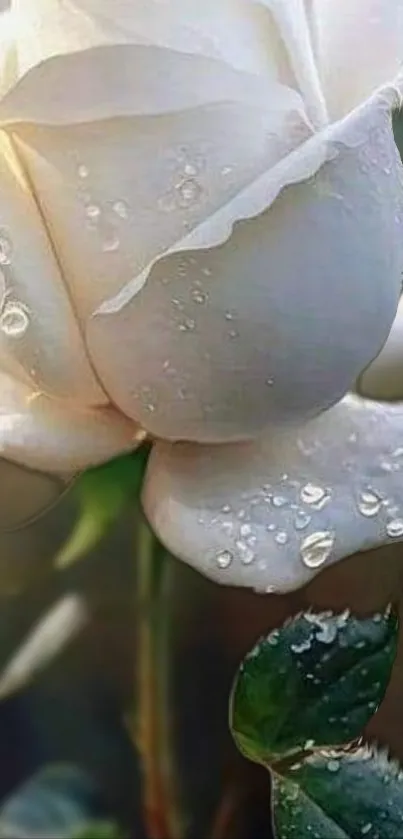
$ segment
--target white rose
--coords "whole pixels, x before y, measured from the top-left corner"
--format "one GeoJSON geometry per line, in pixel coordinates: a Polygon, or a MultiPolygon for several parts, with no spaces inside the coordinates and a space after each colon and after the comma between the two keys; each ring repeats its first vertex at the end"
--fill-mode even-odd
{"type": "Polygon", "coordinates": [[[3,453],[1,515],[4,524],[14,524],[54,498],[73,473],[132,448],[147,432],[156,442],[144,493],[146,511],[161,538],[176,554],[221,582],[282,590],[304,583],[324,562],[403,535],[397,454],[403,409],[345,395],[381,349],[390,331],[399,299],[403,264],[403,204],[402,169],[391,126],[391,111],[399,98],[403,37],[402,0],[204,0],[52,0],[14,0],[1,19],[2,49],[0,116],[0,338],[1,378],[0,439],[3,453]]]}

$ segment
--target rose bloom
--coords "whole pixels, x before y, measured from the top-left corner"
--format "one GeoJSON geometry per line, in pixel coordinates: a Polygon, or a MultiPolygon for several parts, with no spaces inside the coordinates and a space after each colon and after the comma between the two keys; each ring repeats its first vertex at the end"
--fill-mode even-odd
{"type": "Polygon", "coordinates": [[[0,517],[3,528],[18,526],[51,504],[78,472],[135,448],[147,436],[154,444],[143,492],[144,508],[155,531],[172,552],[218,582],[280,592],[300,586],[326,565],[352,553],[403,537],[403,406],[389,401],[403,396],[401,378],[402,328],[398,315],[384,350],[398,308],[403,264],[403,172],[392,129],[392,110],[400,104],[400,62],[403,50],[403,2],[399,0],[92,0],[13,0],[8,8],[2,1],[0,84],[0,422],[1,462],[0,517]]]}

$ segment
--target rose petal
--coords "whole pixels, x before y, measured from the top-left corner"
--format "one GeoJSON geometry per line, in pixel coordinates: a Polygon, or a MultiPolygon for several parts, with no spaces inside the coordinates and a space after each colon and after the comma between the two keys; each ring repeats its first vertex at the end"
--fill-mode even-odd
{"type": "MultiPolygon", "coordinates": [[[[260,174],[279,160],[312,133],[298,110],[300,102],[295,92],[277,86],[273,88],[268,107],[244,97],[225,85],[220,94],[223,100],[192,107],[186,95],[183,108],[171,113],[159,113],[158,78],[154,76],[156,95],[156,115],[117,118],[74,125],[52,126],[20,124],[16,127],[14,136],[51,229],[53,241],[80,316],[86,318],[136,280],[151,262],[217,211],[260,174]]],[[[178,103],[190,79],[183,67],[183,85],[178,74],[171,90],[178,103]]],[[[149,70],[164,77],[168,69],[164,55],[153,67],[146,52],[149,70]]],[[[201,76],[198,83],[203,90],[204,81],[201,76]]],[[[130,106],[134,112],[137,104],[132,101],[130,106]]]]}
{"type": "Polygon", "coordinates": [[[351,554],[403,538],[402,442],[403,406],[377,403],[349,395],[341,403],[319,418],[298,429],[273,431],[254,443],[213,447],[190,444],[157,444],[151,457],[143,498],[146,513],[154,529],[170,551],[212,579],[225,584],[251,587],[259,591],[285,592],[302,586],[323,568],[351,554]]]}
{"type": "Polygon", "coordinates": [[[69,0],[68,4],[53,0],[13,0],[16,23],[20,67],[24,71],[51,56],[85,49],[106,44],[145,43],[167,47],[179,51],[219,58],[238,68],[252,72],[290,75],[283,43],[279,37],[272,18],[267,9],[248,0],[205,0],[202,7],[197,0],[138,0],[129,4],[124,0],[85,0],[69,0]]]}
{"type": "Polygon", "coordinates": [[[65,491],[68,485],[68,481],[29,470],[10,462],[0,459],[0,530],[10,530],[28,524],[55,503],[65,491]]]}
{"type": "Polygon", "coordinates": [[[0,132],[0,368],[12,370],[19,376],[31,382],[33,388],[86,405],[106,403],[107,399],[91,368],[72,306],[65,288],[55,256],[36,204],[16,157],[12,144],[4,132],[0,132]]]}
{"type": "Polygon", "coordinates": [[[403,400],[403,298],[399,305],[396,317],[386,343],[377,357],[360,378],[357,389],[361,395],[378,400],[403,400]]]}
{"type": "Polygon", "coordinates": [[[321,137],[309,142],[264,176],[223,208],[172,249],[184,252],[159,259],[148,277],[123,289],[116,299],[103,304],[87,326],[88,345],[102,382],[120,408],[156,435],[166,438],[216,442],[251,437],[272,423],[298,422],[329,406],[344,394],[384,343],[397,308],[402,262],[401,164],[396,150],[386,102],[380,97],[321,137]],[[205,249],[227,237],[233,217],[261,212],[287,183],[304,181],[285,188],[270,209],[248,222],[238,222],[229,240],[216,249],[205,249]],[[312,180],[303,181],[319,168],[312,180]]]}
{"type": "Polygon", "coordinates": [[[340,117],[363,101],[378,87],[390,81],[399,73],[403,57],[403,0],[319,0],[313,0],[313,14],[316,24],[315,36],[318,65],[330,115],[334,118],[340,117]]]}
{"type": "Polygon", "coordinates": [[[71,474],[109,459],[122,452],[134,449],[144,437],[134,424],[126,420],[113,408],[86,409],[73,409],[61,402],[33,392],[24,384],[0,372],[0,453],[2,457],[33,469],[54,474],[71,474]]]}

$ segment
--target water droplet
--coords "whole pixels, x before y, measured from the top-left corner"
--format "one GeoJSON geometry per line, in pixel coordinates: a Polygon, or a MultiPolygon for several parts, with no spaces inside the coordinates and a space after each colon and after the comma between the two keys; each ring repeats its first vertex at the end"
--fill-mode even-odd
{"type": "Polygon", "coordinates": [[[274,378],[268,378],[266,381],[266,385],[270,387],[272,387],[274,384],[274,378]]]}
{"type": "Polygon", "coordinates": [[[225,177],[231,174],[232,170],[233,172],[233,167],[228,165],[225,166],[221,168],[221,175],[225,177]]]}
{"type": "Polygon", "coordinates": [[[279,495],[275,495],[272,499],[272,503],[274,507],[279,508],[284,507],[287,503],[287,499],[283,496],[279,495]]]}
{"type": "Polygon", "coordinates": [[[304,750],[311,750],[315,745],[315,741],[314,739],[310,739],[306,741],[304,745],[304,750]]]}
{"type": "Polygon", "coordinates": [[[186,318],[183,322],[179,324],[179,330],[183,332],[192,332],[195,328],[196,324],[194,320],[190,318],[186,318]]]}
{"type": "Polygon", "coordinates": [[[202,267],[202,274],[207,277],[209,277],[212,275],[212,271],[208,267],[204,267],[203,269],[202,267]]]}
{"type": "Polygon", "coordinates": [[[303,541],[300,550],[301,558],[306,567],[314,569],[320,567],[328,558],[334,545],[334,534],[329,531],[317,531],[307,536],[303,541]]]}
{"type": "Polygon", "coordinates": [[[372,517],[378,514],[381,508],[382,500],[374,491],[368,490],[361,493],[359,498],[358,505],[359,512],[366,517],[372,517]]]}
{"type": "Polygon", "coordinates": [[[129,215],[129,208],[127,204],[124,200],[121,199],[114,202],[113,206],[113,210],[117,216],[122,219],[127,219],[129,215]]]}
{"type": "Polygon", "coordinates": [[[178,205],[182,208],[187,208],[191,207],[199,201],[203,191],[199,181],[195,178],[187,178],[177,185],[176,190],[178,198],[178,205]]]}
{"type": "Polygon", "coordinates": [[[279,630],[273,630],[269,635],[268,634],[267,641],[271,646],[275,646],[278,644],[280,636],[279,630]]]}
{"type": "Polygon", "coordinates": [[[337,760],[329,760],[327,763],[327,767],[328,771],[335,773],[339,771],[340,767],[339,761],[337,760]]]}
{"type": "Polygon", "coordinates": [[[368,834],[370,831],[372,827],[372,823],[370,821],[361,828],[361,834],[364,835],[368,834]]]}
{"type": "Polygon", "coordinates": [[[302,510],[299,510],[296,514],[294,521],[294,525],[296,530],[300,531],[305,529],[309,525],[311,521],[311,516],[306,513],[302,510]]]}
{"type": "Polygon", "coordinates": [[[229,311],[228,310],[225,314],[225,318],[228,322],[229,321],[233,320],[233,314],[229,311]]]}
{"type": "Polygon", "coordinates": [[[184,173],[189,176],[193,176],[197,174],[198,173],[198,169],[194,164],[190,163],[186,163],[184,167],[184,173]]]}
{"type": "Polygon", "coordinates": [[[13,251],[13,247],[12,242],[8,234],[4,229],[0,229],[0,265],[10,265],[12,260],[13,251]]]}
{"type": "Polygon", "coordinates": [[[221,511],[222,512],[226,514],[232,513],[231,512],[231,506],[228,504],[226,504],[222,506],[221,511]]]}
{"type": "Polygon", "coordinates": [[[84,179],[88,178],[89,174],[89,170],[87,166],[84,164],[80,164],[78,167],[77,172],[80,179],[84,179]]]}
{"type": "Polygon", "coordinates": [[[231,339],[234,339],[238,337],[239,333],[235,330],[230,330],[228,334],[231,339]]]}
{"type": "Polygon", "coordinates": [[[242,537],[250,536],[252,532],[252,526],[246,523],[241,525],[240,529],[240,533],[242,537]]]}
{"type": "Polygon", "coordinates": [[[204,291],[200,289],[194,289],[191,294],[193,300],[198,304],[203,304],[207,302],[208,298],[208,294],[204,291]]]}
{"type": "Polygon", "coordinates": [[[285,545],[288,541],[288,534],[283,530],[279,530],[275,537],[275,542],[280,545],[285,545]]]}
{"type": "Polygon", "coordinates": [[[392,538],[399,538],[403,536],[403,519],[397,518],[388,522],[386,529],[387,531],[387,535],[392,538]]]}
{"type": "Polygon", "coordinates": [[[6,304],[0,317],[0,328],[6,336],[13,338],[21,338],[27,330],[30,322],[28,309],[23,304],[16,302],[10,302],[6,304]]]}
{"type": "Polygon", "coordinates": [[[101,209],[98,205],[94,204],[89,204],[86,208],[86,215],[88,219],[92,222],[97,220],[100,217],[101,213],[101,209]]]}
{"type": "Polygon", "coordinates": [[[301,490],[300,497],[303,502],[317,510],[321,510],[330,499],[330,492],[325,490],[321,486],[308,482],[301,490]]]}
{"type": "Polygon", "coordinates": [[[216,558],[219,568],[224,569],[228,568],[233,560],[233,554],[228,550],[222,550],[217,554],[216,558]]]}
{"type": "Polygon", "coordinates": [[[147,411],[151,413],[154,413],[156,408],[155,409],[155,405],[152,403],[147,403],[146,406],[145,405],[147,411]]]}
{"type": "Polygon", "coordinates": [[[324,623],[320,629],[316,634],[316,639],[320,642],[326,644],[330,644],[334,641],[337,636],[338,629],[335,621],[329,621],[324,623]]]}
{"type": "Polygon", "coordinates": [[[110,253],[115,252],[119,249],[120,245],[120,239],[115,231],[111,231],[105,235],[102,244],[102,251],[105,253],[110,253]]]}
{"type": "Polygon", "coordinates": [[[309,638],[299,643],[299,644],[295,643],[291,645],[291,649],[294,653],[298,655],[301,654],[306,651],[310,650],[311,646],[311,639],[309,636],[309,638]]]}
{"type": "Polygon", "coordinates": [[[255,552],[244,542],[239,540],[235,543],[238,550],[240,559],[244,565],[248,565],[252,563],[255,557],[255,552]]]}

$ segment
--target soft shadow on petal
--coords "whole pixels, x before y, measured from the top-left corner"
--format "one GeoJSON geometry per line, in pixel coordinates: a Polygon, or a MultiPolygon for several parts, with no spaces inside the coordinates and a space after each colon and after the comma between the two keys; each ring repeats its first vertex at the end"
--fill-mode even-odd
{"type": "Polygon", "coordinates": [[[69,480],[62,477],[51,476],[26,469],[16,464],[0,459],[0,531],[13,529],[28,524],[55,504],[66,490],[69,485],[69,480]]]}
{"type": "Polygon", "coordinates": [[[358,381],[357,389],[360,394],[369,398],[381,400],[403,400],[403,300],[401,300],[394,323],[386,343],[375,360],[365,371],[358,381]]]}
{"type": "Polygon", "coordinates": [[[363,101],[378,87],[390,81],[399,73],[403,56],[403,0],[314,0],[315,36],[318,66],[330,114],[335,119],[343,115],[363,101]]]}
{"type": "Polygon", "coordinates": [[[173,553],[221,584],[251,587],[260,592],[293,590],[305,584],[324,568],[352,554],[403,539],[402,441],[403,406],[368,401],[350,394],[337,406],[299,429],[277,432],[271,429],[265,438],[255,443],[212,447],[187,444],[157,444],[151,458],[143,499],[145,510],[158,535],[173,553]]]}
{"type": "Polygon", "coordinates": [[[10,139],[4,132],[0,132],[0,368],[10,370],[18,376],[30,382],[32,387],[84,406],[102,404],[108,401],[92,370],[72,305],[48,234],[10,139]]]}
{"type": "MultiPolygon", "coordinates": [[[[248,221],[236,224],[228,241],[216,248],[205,247],[222,230],[220,210],[188,237],[188,247],[179,242],[173,247],[183,252],[158,259],[144,285],[104,304],[87,325],[88,346],[104,387],[121,409],[159,437],[216,442],[252,437],[272,424],[299,423],[333,404],[351,388],[358,375],[378,353],[389,332],[398,305],[403,259],[401,162],[394,143],[387,103],[379,98],[333,129],[332,141],[310,141],[267,174],[267,187],[282,186],[291,181],[267,211],[248,221]],[[320,160],[319,171],[308,180],[320,160]]],[[[245,197],[244,211],[251,206],[245,197]]],[[[265,200],[270,202],[270,191],[266,191],[265,200]]],[[[227,207],[236,205],[238,196],[227,207]]]]}
{"type": "Polygon", "coordinates": [[[69,408],[63,402],[51,399],[40,393],[35,393],[26,385],[1,372],[0,377],[0,453],[4,458],[36,470],[57,474],[70,474],[107,460],[122,452],[134,449],[144,437],[133,423],[128,421],[112,408],[102,408],[90,410],[69,408]]]}

